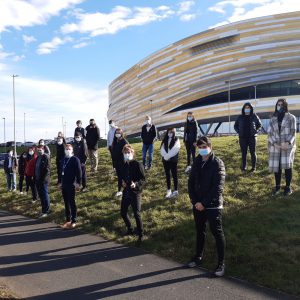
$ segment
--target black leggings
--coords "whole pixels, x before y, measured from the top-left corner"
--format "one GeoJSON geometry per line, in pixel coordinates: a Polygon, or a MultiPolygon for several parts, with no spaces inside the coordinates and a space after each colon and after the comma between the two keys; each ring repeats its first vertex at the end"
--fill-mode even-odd
{"type": "Polygon", "coordinates": [[[115,167],[117,175],[118,181],[118,191],[119,193],[122,189],[122,174],[123,162],[115,162],[115,167]]]}
{"type": "Polygon", "coordinates": [[[178,190],[178,185],[177,168],[177,162],[167,161],[163,160],[163,164],[166,176],[167,185],[167,189],[170,190],[171,188],[171,172],[172,174],[174,185],[174,190],[178,190]]]}
{"type": "Polygon", "coordinates": [[[241,150],[242,154],[242,169],[245,169],[247,164],[247,153],[248,147],[249,147],[251,158],[252,168],[255,169],[256,167],[257,156],[256,153],[256,137],[248,137],[244,138],[240,137],[239,140],[241,150]]]}
{"type": "Polygon", "coordinates": [[[196,151],[194,144],[193,146],[193,142],[186,141],[185,144],[186,149],[187,153],[187,165],[190,166],[191,164],[191,154],[192,156],[192,160],[194,163],[195,157],[195,149],[196,151]]]}
{"type": "MultiPolygon", "coordinates": [[[[286,185],[288,187],[290,187],[291,182],[292,178],[292,170],[291,168],[289,169],[285,169],[285,173],[286,185]]],[[[282,170],[280,167],[279,171],[274,173],[275,177],[275,179],[276,187],[280,187],[281,183],[282,170]]]]}

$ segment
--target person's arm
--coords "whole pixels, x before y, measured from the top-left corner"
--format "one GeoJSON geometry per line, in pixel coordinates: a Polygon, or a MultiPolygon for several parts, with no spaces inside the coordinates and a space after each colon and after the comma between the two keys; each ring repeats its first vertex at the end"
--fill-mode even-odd
{"type": "Polygon", "coordinates": [[[137,177],[138,179],[135,183],[134,181],[135,186],[133,190],[139,192],[141,192],[145,184],[145,173],[143,165],[139,162],[138,161],[137,168],[137,172],[138,176],[137,177]]]}
{"type": "Polygon", "coordinates": [[[100,130],[98,126],[97,127],[97,142],[100,141],[100,136],[101,138],[100,134],[100,130]]]}
{"type": "Polygon", "coordinates": [[[165,150],[164,144],[162,144],[160,149],[161,155],[164,159],[167,153],[165,150]]]}
{"type": "Polygon", "coordinates": [[[290,144],[293,144],[295,142],[296,134],[296,120],[295,116],[291,115],[290,114],[291,120],[291,124],[290,133],[287,137],[287,138],[286,142],[290,144]]]}
{"type": "Polygon", "coordinates": [[[177,140],[173,147],[171,147],[173,148],[169,150],[167,154],[167,158],[169,158],[169,159],[175,156],[179,153],[180,147],[180,141],[178,138],[177,140]]]}
{"type": "Polygon", "coordinates": [[[255,114],[256,120],[255,125],[256,123],[256,131],[259,132],[261,130],[262,126],[261,120],[260,120],[259,116],[255,114]]]}
{"type": "Polygon", "coordinates": [[[272,146],[273,145],[276,143],[275,131],[274,126],[272,119],[271,119],[269,124],[268,131],[268,140],[272,146]]]}
{"type": "Polygon", "coordinates": [[[234,126],[234,130],[239,134],[239,123],[240,119],[239,116],[235,122],[234,126]]]}
{"type": "Polygon", "coordinates": [[[214,202],[215,201],[220,198],[223,192],[225,183],[225,167],[223,161],[219,160],[215,167],[214,166],[214,171],[212,183],[210,191],[208,192],[208,196],[200,200],[200,201],[205,208],[210,207],[214,202]]]}
{"type": "Polygon", "coordinates": [[[195,161],[192,166],[188,181],[188,191],[191,203],[194,205],[196,203],[200,201],[200,199],[197,199],[197,196],[195,192],[195,188],[196,174],[197,169],[196,165],[198,164],[194,163],[197,161],[195,159],[195,161]]]}
{"type": "Polygon", "coordinates": [[[144,142],[144,126],[142,126],[141,137],[142,142],[144,142]]]}
{"type": "Polygon", "coordinates": [[[85,139],[83,139],[83,162],[85,165],[88,155],[88,149],[87,144],[85,139]]]}
{"type": "Polygon", "coordinates": [[[76,182],[80,187],[81,183],[82,177],[82,172],[80,162],[78,158],[77,157],[73,157],[75,158],[75,168],[76,178],[76,182]]]}

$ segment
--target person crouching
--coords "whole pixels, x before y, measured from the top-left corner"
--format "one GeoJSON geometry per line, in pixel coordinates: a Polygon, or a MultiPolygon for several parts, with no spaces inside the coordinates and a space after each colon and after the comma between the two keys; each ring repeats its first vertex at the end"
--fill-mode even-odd
{"type": "Polygon", "coordinates": [[[62,170],[59,186],[61,189],[65,205],[65,210],[66,222],[60,226],[64,229],[71,229],[76,227],[77,209],[75,199],[75,191],[79,191],[81,182],[82,174],[80,162],[78,158],[74,156],[73,152],[73,148],[71,144],[66,144],[65,149],[65,157],[62,162],[61,170],[62,170]]]}
{"type": "Polygon", "coordinates": [[[124,189],[123,192],[121,204],[121,215],[126,225],[127,229],[127,235],[130,235],[134,233],[131,222],[128,216],[128,209],[131,204],[132,208],[136,222],[138,238],[138,242],[143,242],[143,226],[141,218],[141,196],[143,187],[145,183],[145,173],[143,165],[139,162],[134,159],[134,149],[127,143],[123,148],[124,164],[122,170],[122,180],[124,189]]]}

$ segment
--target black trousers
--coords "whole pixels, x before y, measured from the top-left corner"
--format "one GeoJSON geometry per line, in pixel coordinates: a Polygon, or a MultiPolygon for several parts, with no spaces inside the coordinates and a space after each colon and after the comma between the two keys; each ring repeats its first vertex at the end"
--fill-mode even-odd
{"type": "Polygon", "coordinates": [[[143,224],[141,218],[141,197],[142,196],[131,193],[130,191],[124,190],[122,199],[121,204],[121,215],[126,225],[127,229],[132,229],[132,225],[129,218],[128,214],[128,210],[129,206],[131,206],[134,214],[134,217],[136,221],[137,231],[139,236],[143,236],[143,224]]]}
{"type": "Polygon", "coordinates": [[[32,194],[32,200],[37,200],[37,191],[34,179],[32,176],[26,176],[25,181],[26,179],[26,190],[28,193],[29,187],[30,187],[32,194]],[[27,188],[28,186],[28,190],[27,188]]]}
{"type": "Polygon", "coordinates": [[[196,229],[196,257],[203,257],[204,248],[206,235],[206,224],[208,220],[211,231],[215,239],[216,243],[217,250],[218,256],[218,264],[224,263],[225,247],[225,238],[222,226],[222,209],[207,209],[201,212],[193,208],[193,212],[196,229]]]}
{"type": "Polygon", "coordinates": [[[115,162],[115,166],[117,175],[118,183],[118,191],[121,191],[122,187],[122,175],[123,161],[122,163],[120,162],[115,162]]]}
{"type": "MultiPolygon", "coordinates": [[[[292,170],[291,168],[289,169],[285,169],[285,175],[286,183],[286,187],[290,187],[292,178],[292,170]]],[[[281,183],[282,169],[280,168],[278,172],[274,173],[275,177],[275,179],[276,187],[280,187],[281,183]]]]}
{"type": "Polygon", "coordinates": [[[76,223],[77,213],[77,208],[75,200],[75,186],[72,184],[63,184],[62,187],[62,193],[65,205],[65,211],[66,221],[69,222],[76,223]]]}
{"type": "Polygon", "coordinates": [[[112,146],[108,146],[110,147],[108,148],[110,153],[112,162],[113,168],[115,168],[115,163],[112,157],[112,146]]]}
{"type": "Polygon", "coordinates": [[[62,171],[62,167],[61,160],[56,160],[57,174],[57,182],[61,182],[62,171]]]}
{"type": "Polygon", "coordinates": [[[177,162],[167,161],[163,160],[163,164],[166,176],[167,185],[167,189],[170,190],[171,188],[171,174],[172,174],[174,185],[174,190],[178,190],[178,184],[177,167],[177,162]]]}
{"type": "Polygon", "coordinates": [[[245,169],[247,164],[247,153],[249,147],[251,158],[252,168],[255,169],[256,167],[257,156],[256,153],[256,144],[257,138],[255,137],[240,137],[239,140],[241,150],[242,154],[242,169],[245,169]]]}
{"type": "MultiPolygon", "coordinates": [[[[25,176],[24,174],[20,174],[19,177],[19,191],[22,192],[23,190],[23,184],[25,176]]],[[[29,187],[27,185],[27,181],[26,183],[26,192],[28,192],[29,187]]]]}
{"type": "Polygon", "coordinates": [[[185,144],[187,155],[187,165],[190,166],[191,164],[191,154],[192,156],[192,160],[194,163],[195,157],[195,149],[196,151],[194,144],[193,146],[193,142],[186,141],[185,144]]]}
{"type": "Polygon", "coordinates": [[[81,163],[82,179],[82,188],[86,188],[87,184],[86,169],[86,165],[82,163],[81,163]]]}

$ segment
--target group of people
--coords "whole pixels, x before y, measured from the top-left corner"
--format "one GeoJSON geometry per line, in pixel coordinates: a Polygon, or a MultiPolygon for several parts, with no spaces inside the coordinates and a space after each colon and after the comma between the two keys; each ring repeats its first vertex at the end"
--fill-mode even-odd
{"type": "MultiPolygon", "coordinates": [[[[207,221],[216,241],[218,262],[214,275],[223,277],[225,270],[225,239],[222,225],[223,193],[225,181],[225,167],[223,161],[214,154],[211,140],[205,136],[199,136],[199,128],[192,112],[188,112],[185,125],[183,141],[185,145],[187,154],[188,192],[192,205],[196,231],[196,251],[188,267],[200,266],[203,258],[207,221]]],[[[122,129],[117,127],[113,120],[109,121],[110,128],[107,139],[107,146],[112,158],[112,165],[116,172],[118,180],[116,197],[122,197],[120,212],[127,229],[126,234],[130,235],[137,234],[139,243],[144,240],[143,224],[141,218],[141,197],[146,178],[145,171],[152,168],[154,143],[157,138],[157,130],[150,117],[146,116],[145,123],[141,130],[143,162],[138,162],[135,158],[135,152],[124,136],[122,129]],[[128,216],[129,206],[132,207],[136,224],[135,231],[128,216]]],[[[66,229],[76,227],[77,212],[75,198],[75,190],[86,191],[86,161],[89,156],[91,163],[91,173],[96,172],[98,164],[97,148],[100,132],[95,122],[92,118],[89,125],[84,129],[81,121],[77,121],[77,125],[74,135],[75,140],[73,145],[65,143],[62,133],[58,133],[56,162],[58,179],[57,183],[61,190],[65,205],[66,220],[62,227],[66,229]]],[[[272,195],[279,195],[281,187],[281,175],[284,168],[286,183],[284,190],[284,195],[290,195],[292,191],[291,186],[292,170],[296,146],[296,118],[288,110],[288,102],[282,98],[277,101],[273,115],[270,120],[268,132],[269,170],[275,174],[275,188],[272,195]]],[[[42,205],[42,217],[47,216],[50,211],[50,202],[48,192],[48,187],[50,175],[50,151],[40,139],[36,151],[31,147],[19,157],[19,171],[20,176],[19,187],[21,193],[24,175],[26,179],[26,192],[31,188],[34,202],[37,197],[36,188],[42,205]]],[[[256,152],[257,135],[262,126],[261,122],[250,103],[245,103],[242,109],[242,113],[236,120],[234,127],[239,136],[239,140],[242,156],[241,170],[246,172],[247,152],[249,147],[251,158],[251,172],[255,172],[257,159],[256,152]]],[[[179,196],[177,167],[180,148],[180,140],[176,135],[176,129],[172,127],[166,131],[160,145],[160,152],[165,173],[167,189],[166,198],[170,198],[179,196]],[[171,176],[173,180],[174,189],[172,193],[171,187],[171,176]]],[[[11,149],[5,163],[5,171],[7,178],[7,185],[9,190],[16,190],[15,181],[16,168],[18,163],[11,149]]]]}

